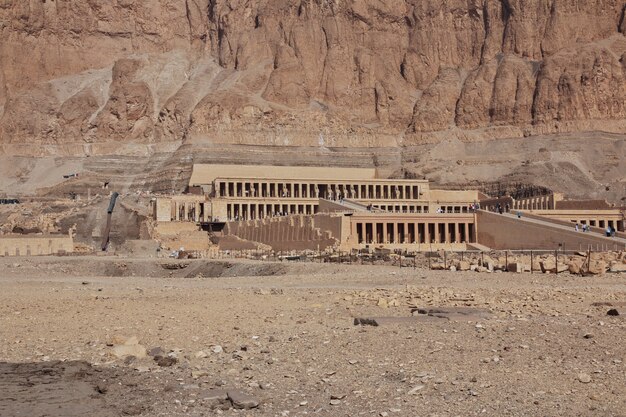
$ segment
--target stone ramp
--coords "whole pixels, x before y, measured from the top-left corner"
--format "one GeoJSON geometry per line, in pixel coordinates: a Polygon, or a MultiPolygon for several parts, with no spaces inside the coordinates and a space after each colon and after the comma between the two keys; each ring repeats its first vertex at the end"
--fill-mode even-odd
{"type": "Polygon", "coordinates": [[[598,233],[590,232],[575,231],[574,228],[544,220],[524,217],[518,218],[512,214],[501,214],[478,210],[477,215],[477,224],[478,240],[481,244],[497,250],[510,249],[517,249],[530,250],[534,249],[553,250],[559,249],[566,250],[623,250],[626,246],[626,239],[617,237],[613,238],[604,236],[598,233]]]}
{"type": "Polygon", "coordinates": [[[364,212],[368,211],[367,206],[363,204],[356,202],[352,200],[344,199],[344,200],[340,202],[340,204],[350,209],[360,212],[364,212]]]}
{"type": "Polygon", "coordinates": [[[566,222],[547,218],[544,219],[535,215],[530,215],[532,216],[522,214],[522,218],[517,218],[516,215],[509,213],[503,213],[502,216],[526,222],[529,222],[571,232],[575,234],[582,234],[585,236],[591,236],[609,240],[615,243],[620,243],[626,246],[626,239],[618,235],[615,237],[607,237],[601,232],[597,231],[593,231],[593,229],[600,229],[594,227],[590,232],[583,232],[580,229],[577,233],[574,228],[574,224],[567,224],[566,222]]]}

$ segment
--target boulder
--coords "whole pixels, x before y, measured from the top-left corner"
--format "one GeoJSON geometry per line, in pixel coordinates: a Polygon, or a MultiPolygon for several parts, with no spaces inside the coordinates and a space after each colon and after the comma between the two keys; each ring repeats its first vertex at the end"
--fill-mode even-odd
{"type": "Polygon", "coordinates": [[[617,273],[626,273],[626,263],[618,262],[612,262],[610,267],[609,270],[610,272],[617,273]]]}
{"type": "Polygon", "coordinates": [[[604,274],[607,270],[607,264],[605,261],[601,260],[591,260],[589,264],[588,273],[593,275],[597,275],[604,274]]]}
{"type": "Polygon", "coordinates": [[[468,261],[464,260],[458,262],[457,269],[460,271],[465,271],[470,270],[471,265],[470,264],[468,261]]]}
{"type": "Polygon", "coordinates": [[[555,272],[556,270],[556,264],[554,260],[552,259],[547,259],[540,261],[540,270],[545,273],[546,272],[555,272]]]}
{"type": "Polygon", "coordinates": [[[572,274],[580,274],[582,270],[582,262],[571,261],[568,265],[568,271],[572,274]]]}
{"type": "Polygon", "coordinates": [[[135,336],[128,338],[118,336],[113,338],[112,342],[117,342],[113,347],[112,351],[115,356],[119,358],[123,358],[132,356],[138,358],[142,358],[146,357],[147,353],[146,349],[143,345],[139,344],[138,338],[135,336]]]}
{"type": "Polygon", "coordinates": [[[231,402],[234,408],[239,409],[248,409],[257,408],[260,403],[257,399],[247,394],[237,390],[228,390],[227,394],[228,398],[231,402]]]}

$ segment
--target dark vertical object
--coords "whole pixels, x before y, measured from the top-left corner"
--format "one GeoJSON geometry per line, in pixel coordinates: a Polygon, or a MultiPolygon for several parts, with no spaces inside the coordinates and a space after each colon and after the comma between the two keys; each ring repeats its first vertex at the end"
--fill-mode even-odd
{"type": "Polygon", "coordinates": [[[111,227],[112,215],[119,193],[113,192],[107,211],[107,221],[104,232],[101,247],[102,251],[106,251],[109,244],[109,239],[111,227]]]}
{"type": "Polygon", "coordinates": [[[558,250],[555,250],[554,255],[555,253],[555,274],[558,274],[558,250]]]}
{"type": "Polygon", "coordinates": [[[533,252],[531,249],[530,253],[531,263],[531,268],[530,266],[531,272],[532,275],[534,273],[533,266],[533,252]]]}
{"type": "Polygon", "coordinates": [[[505,271],[508,272],[509,272],[508,267],[508,251],[509,250],[505,251],[505,271]]]}

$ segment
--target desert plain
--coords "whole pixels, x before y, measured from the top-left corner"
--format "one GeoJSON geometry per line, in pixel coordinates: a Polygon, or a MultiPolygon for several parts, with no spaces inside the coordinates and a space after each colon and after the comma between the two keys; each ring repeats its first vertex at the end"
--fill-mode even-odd
{"type": "Polygon", "coordinates": [[[626,283],[623,273],[586,277],[568,274],[451,272],[387,266],[239,260],[181,260],[104,256],[0,258],[0,416],[305,416],[626,416],[626,283]],[[379,326],[354,324],[364,318],[379,326]]]}

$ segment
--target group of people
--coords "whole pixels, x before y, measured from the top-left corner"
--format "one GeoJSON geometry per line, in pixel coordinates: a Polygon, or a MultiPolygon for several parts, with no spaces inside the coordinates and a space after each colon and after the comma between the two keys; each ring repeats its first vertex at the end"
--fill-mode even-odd
{"type": "Polygon", "coordinates": [[[589,229],[589,225],[583,223],[582,226],[577,223],[575,225],[575,231],[579,231],[582,230],[582,232],[587,232],[591,229],[589,229]]]}
{"type": "Polygon", "coordinates": [[[480,203],[476,202],[474,203],[473,203],[468,206],[469,212],[474,212],[478,210],[480,210],[480,203]]]}
{"type": "MultiPolygon", "coordinates": [[[[577,222],[574,227],[576,232],[577,231],[588,232],[590,231],[590,227],[589,225],[584,223],[581,225],[577,222]]],[[[608,237],[615,237],[616,231],[616,229],[609,225],[608,225],[605,231],[605,236],[608,237]]]]}
{"type": "Polygon", "coordinates": [[[498,214],[502,214],[505,212],[510,212],[510,207],[509,203],[506,203],[504,207],[499,203],[497,203],[496,208],[496,212],[500,213],[498,214]]]}

